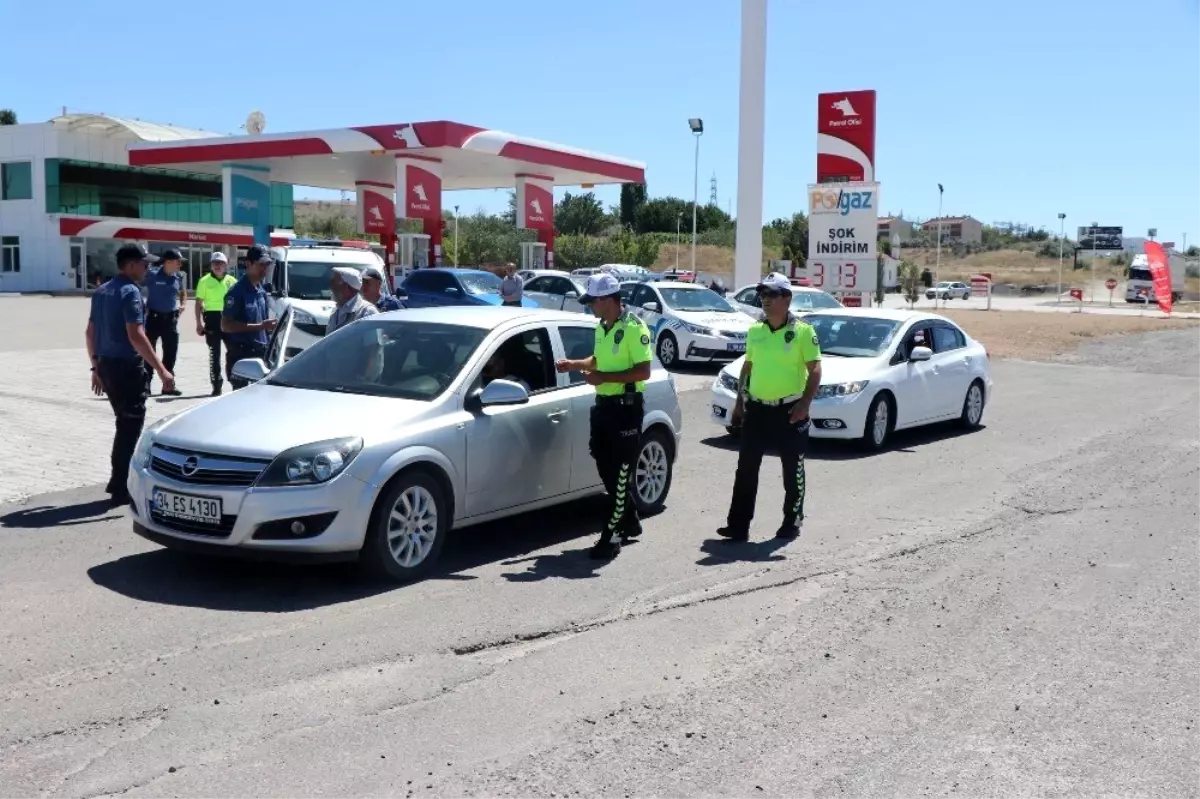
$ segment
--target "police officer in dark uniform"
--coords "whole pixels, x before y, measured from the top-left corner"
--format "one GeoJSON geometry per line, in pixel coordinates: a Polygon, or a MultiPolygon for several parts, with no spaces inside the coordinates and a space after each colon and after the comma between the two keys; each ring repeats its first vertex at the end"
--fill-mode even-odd
{"type": "Polygon", "coordinates": [[[115,432],[111,455],[111,474],[106,490],[114,506],[128,504],[127,478],[131,458],[144,425],[151,370],[157,373],[166,393],[174,389],[174,377],[157,356],[144,330],[145,310],[139,284],[145,277],[148,264],[154,260],[139,244],[123,245],[117,252],[118,275],[104,284],[93,294],[86,334],[86,346],[92,366],[92,389],[97,396],[106,394],[115,415],[115,432]]]}
{"type": "MultiPolygon", "coordinates": [[[[151,269],[145,279],[147,313],[145,322],[146,334],[153,348],[157,348],[158,340],[162,340],[162,361],[167,371],[174,372],[179,343],[178,319],[186,303],[186,291],[181,270],[183,256],[177,249],[168,249],[160,256],[161,264],[157,269],[151,269]]],[[[162,394],[178,396],[182,393],[176,387],[168,390],[165,386],[162,394]]]]}
{"type": "Polygon", "coordinates": [[[759,473],[766,446],[770,444],[778,448],[782,463],[784,494],[783,519],[775,538],[787,540],[796,539],[803,519],[806,482],[805,457],[810,428],[809,409],[821,383],[821,354],[818,339],[813,327],[791,314],[790,307],[792,290],[790,281],[781,273],[771,273],[757,286],[764,313],[764,320],[752,326],[747,334],[747,348],[731,422],[742,427],[737,469],[726,526],[718,529],[718,535],[738,541],[747,541],[755,508],[759,473]]]}
{"type": "MultiPolygon", "coordinates": [[[[226,292],[221,321],[221,330],[226,336],[229,362],[236,364],[237,360],[260,358],[265,358],[268,344],[268,334],[275,329],[277,321],[269,316],[268,298],[262,283],[273,261],[266,247],[255,245],[249,248],[245,260],[245,275],[226,292]]],[[[230,380],[234,391],[249,384],[231,375],[230,380]]]]}
{"type": "Polygon", "coordinates": [[[621,302],[619,282],[612,274],[604,273],[590,276],[586,293],[579,301],[590,306],[601,322],[596,328],[593,355],[585,359],[556,361],[557,372],[581,371],[588,384],[596,387],[597,398],[591,414],[590,450],[611,500],[610,512],[599,540],[589,552],[593,559],[611,559],[619,554],[622,542],[637,537],[642,532],[632,492],[644,413],[643,393],[651,372],[651,335],[643,321],[626,310],[621,302]]]}

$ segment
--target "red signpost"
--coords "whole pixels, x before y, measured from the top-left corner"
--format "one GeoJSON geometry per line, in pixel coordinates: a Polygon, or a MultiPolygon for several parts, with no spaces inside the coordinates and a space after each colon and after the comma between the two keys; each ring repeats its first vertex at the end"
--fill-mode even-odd
{"type": "Polygon", "coordinates": [[[1072,288],[1069,292],[1070,296],[1079,303],[1077,311],[1081,313],[1084,296],[1084,291],[1080,288],[1072,288]]]}
{"type": "Polygon", "coordinates": [[[1110,278],[1106,280],[1105,285],[1107,289],[1110,293],[1109,302],[1109,307],[1113,307],[1113,292],[1117,286],[1117,282],[1114,278],[1110,278]]]}

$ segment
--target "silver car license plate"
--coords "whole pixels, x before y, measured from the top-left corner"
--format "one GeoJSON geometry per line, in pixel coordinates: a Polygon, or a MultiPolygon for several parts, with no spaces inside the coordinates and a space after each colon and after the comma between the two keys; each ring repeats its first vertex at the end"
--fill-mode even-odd
{"type": "Polygon", "coordinates": [[[192,522],[213,525],[220,525],[223,513],[221,499],[179,493],[155,487],[152,494],[155,511],[165,517],[192,522]]]}

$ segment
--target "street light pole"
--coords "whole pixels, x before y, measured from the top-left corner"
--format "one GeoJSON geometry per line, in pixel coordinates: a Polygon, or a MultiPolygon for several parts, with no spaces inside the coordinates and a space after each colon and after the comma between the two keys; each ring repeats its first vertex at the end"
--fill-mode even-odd
{"type": "Polygon", "coordinates": [[[940,255],[942,236],[943,198],[944,190],[943,185],[938,183],[939,195],[937,236],[934,277],[935,308],[940,307],[940,294],[938,290],[939,277],[940,273],[940,255]]]}
{"type": "Polygon", "coordinates": [[[1089,291],[1090,302],[1094,302],[1095,274],[1097,255],[1096,231],[1098,223],[1094,221],[1092,227],[1091,233],[1092,241],[1092,256],[1090,272],[1090,279],[1091,285],[1089,291]]]}
{"type": "Polygon", "coordinates": [[[1060,234],[1059,263],[1056,302],[1056,303],[1061,299],[1062,291],[1062,279],[1064,252],[1065,226],[1065,213],[1060,213],[1057,214],[1060,221],[1060,234]]]}
{"type": "Polygon", "coordinates": [[[459,266],[459,205],[454,205],[454,221],[455,225],[454,230],[455,241],[454,252],[454,262],[456,267],[459,266]]]}
{"type": "Polygon", "coordinates": [[[694,177],[694,190],[692,224],[691,263],[691,270],[694,277],[696,268],[697,225],[698,207],[698,169],[700,138],[703,133],[703,121],[699,118],[691,118],[689,122],[689,126],[695,138],[694,177]]]}
{"type": "Polygon", "coordinates": [[[677,216],[676,245],[675,260],[674,268],[676,272],[678,272],[679,264],[680,242],[680,238],[681,222],[683,213],[678,211],[677,216]]]}

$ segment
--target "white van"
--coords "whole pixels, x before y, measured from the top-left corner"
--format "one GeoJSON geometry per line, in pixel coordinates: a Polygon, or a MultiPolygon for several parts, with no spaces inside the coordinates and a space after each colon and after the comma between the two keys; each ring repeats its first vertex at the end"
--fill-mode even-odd
{"type": "Polygon", "coordinates": [[[289,327],[290,331],[279,337],[287,341],[287,353],[281,352],[279,360],[287,360],[324,336],[329,318],[335,307],[329,285],[333,267],[346,266],[361,271],[371,266],[384,270],[384,260],[364,243],[329,241],[315,241],[271,249],[275,264],[266,281],[271,300],[272,315],[279,320],[278,329],[289,327]]]}

